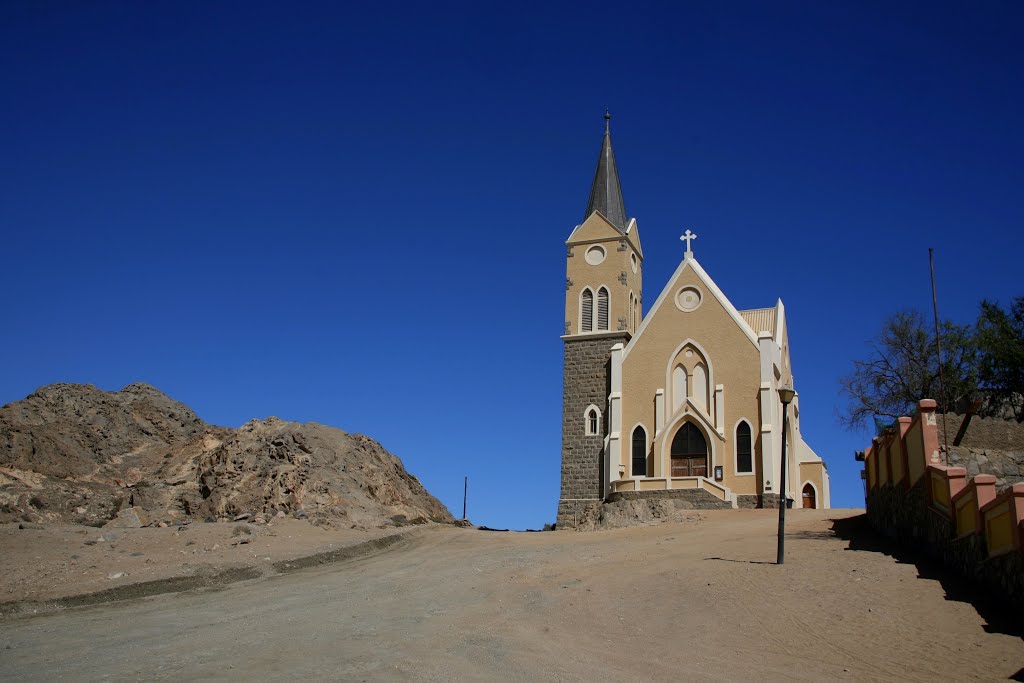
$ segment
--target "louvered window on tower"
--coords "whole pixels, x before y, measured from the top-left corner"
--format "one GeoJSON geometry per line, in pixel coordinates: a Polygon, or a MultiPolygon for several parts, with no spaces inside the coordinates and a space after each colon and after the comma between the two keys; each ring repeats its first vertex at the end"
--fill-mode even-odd
{"type": "Polygon", "coordinates": [[[582,294],[581,301],[582,320],[580,332],[589,332],[593,330],[593,294],[590,289],[585,289],[582,294]]]}
{"type": "Polygon", "coordinates": [[[609,330],[609,298],[608,291],[602,287],[598,293],[598,330],[609,330]]]}

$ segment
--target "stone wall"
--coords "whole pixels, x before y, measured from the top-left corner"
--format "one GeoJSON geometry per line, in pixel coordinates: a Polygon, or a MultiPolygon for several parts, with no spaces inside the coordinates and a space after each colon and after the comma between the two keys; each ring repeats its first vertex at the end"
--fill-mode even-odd
{"type": "MultiPolygon", "coordinates": [[[[958,444],[961,447],[978,450],[982,449],[1018,451],[1024,450],[1024,425],[1013,420],[1006,420],[998,418],[983,418],[975,415],[971,417],[958,444]]],[[[941,437],[943,428],[943,418],[945,418],[945,429],[949,444],[953,446],[966,416],[951,414],[937,414],[937,426],[941,437]]],[[[940,443],[944,443],[944,439],[940,439],[940,443]]]]}
{"type": "Polygon", "coordinates": [[[737,495],[737,507],[745,509],[763,508],[768,509],[778,509],[779,495],[771,492],[766,494],[737,495]]]}
{"type": "Polygon", "coordinates": [[[872,526],[899,544],[939,560],[965,577],[986,586],[994,593],[1006,597],[1019,607],[1024,607],[1024,554],[1015,551],[988,558],[984,534],[972,534],[957,538],[954,522],[933,508],[929,503],[926,478],[922,477],[918,482],[909,488],[887,485],[869,491],[867,497],[867,516],[872,526]]]}
{"type": "Polygon", "coordinates": [[[1015,483],[1024,482],[1024,445],[1020,445],[1018,450],[1011,451],[977,448],[955,447],[951,446],[949,450],[949,465],[965,468],[970,478],[979,474],[990,474],[996,477],[996,488],[1001,491],[1015,483]]]}
{"type": "Polygon", "coordinates": [[[609,391],[610,350],[615,344],[628,342],[628,334],[615,334],[592,338],[582,337],[565,340],[563,374],[563,407],[561,473],[561,484],[556,523],[559,528],[571,527],[586,515],[590,515],[596,501],[598,509],[603,498],[603,453],[604,437],[607,432],[607,403],[609,391]],[[601,410],[601,427],[599,434],[588,436],[585,431],[584,414],[588,405],[596,405],[601,410]]]}
{"type": "MultiPolygon", "coordinates": [[[[875,438],[865,452],[867,518],[873,527],[909,550],[936,558],[966,578],[986,586],[1002,598],[1024,608],[1024,485],[1008,482],[1001,493],[996,494],[993,468],[1005,474],[1014,460],[978,456],[983,453],[1006,453],[1000,450],[983,451],[985,444],[1009,445],[1016,426],[980,420],[977,431],[972,420],[964,434],[963,446],[950,448],[950,465],[943,465],[941,415],[935,415],[935,401],[922,400],[916,418],[901,417],[896,426],[875,438]]],[[[947,428],[952,444],[954,429],[959,429],[961,417],[948,419],[947,428]]]]}
{"type": "MultiPolygon", "coordinates": [[[[575,521],[575,528],[579,530],[608,529],[651,525],[668,522],[681,523],[692,522],[701,518],[698,511],[712,509],[731,509],[731,505],[722,501],[709,492],[702,489],[678,489],[643,492],[624,492],[612,493],[606,502],[597,502],[581,507],[575,521]]],[[[571,521],[561,528],[570,528],[574,525],[571,521]]]]}
{"type": "MultiPolygon", "coordinates": [[[[1002,490],[1015,483],[1024,482],[1024,425],[1011,420],[971,416],[964,428],[965,416],[948,413],[946,417],[946,430],[950,445],[949,452],[949,465],[966,468],[969,477],[979,474],[990,474],[996,477],[997,490],[1002,490]],[[959,438],[959,445],[953,445],[959,438]]],[[[943,427],[943,416],[939,414],[937,423],[940,434],[943,427]]]]}

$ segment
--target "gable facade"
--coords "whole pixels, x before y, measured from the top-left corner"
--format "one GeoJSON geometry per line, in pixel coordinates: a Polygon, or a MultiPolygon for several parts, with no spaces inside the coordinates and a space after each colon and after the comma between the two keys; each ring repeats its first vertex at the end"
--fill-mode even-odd
{"type": "MultiPolygon", "coordinates": [[[[678,498],[688,496],[705,507],[776,507],[782,492],[797,506],[829,507],[829,481],[824,461],[804,442],[799,425],[799,395],[787,410],[787,482],[778,482],[782,453],[782,406],[778,397],[779,387],[793,384],[785,310],[780,300],[772,307],[738,311],[689,251],[645,315],[642,303],[642,252],[635,218],[623,222],[623,229],[606,219],[593,194],[588,214],[567,240],[567,256],[562,475],[558,525],[573,526],[582,508],[621,497],[678,498]],[[595,435],[581,415],[600,407],[601,433],[595,435]]],[[[603,195],[621,198],[617,169],[612,169],[615,186],[603,195]]],[[[610,158],[610,132],[606,128],[602,159],[610,158]]],[[[608,180],[600,165],[594,182],[608,180]]],[[[625,215],[621,206],[608,208],[610,214],[625,215]]]]}

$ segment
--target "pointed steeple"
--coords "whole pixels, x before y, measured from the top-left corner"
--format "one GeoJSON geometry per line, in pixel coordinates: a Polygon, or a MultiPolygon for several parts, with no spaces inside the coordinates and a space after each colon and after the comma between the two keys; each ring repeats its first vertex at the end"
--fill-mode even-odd
{"type": "Polygon", "coordinates": [[[595,210],[600,212],[604,217],[621,231],[625,230],[627,218],[616,164],[610,136],[610,114],[607,110],[605,115],[606,127],[601,150],[584,218],[585,221],[595,210]]]}

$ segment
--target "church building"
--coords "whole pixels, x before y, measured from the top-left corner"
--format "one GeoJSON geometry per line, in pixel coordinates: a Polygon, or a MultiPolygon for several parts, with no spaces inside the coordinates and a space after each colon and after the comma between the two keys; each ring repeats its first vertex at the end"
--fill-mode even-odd
{"type": "Polygon", "coordinates": [[[626,213],[606,114],[606,127],[585,215],[566,240],[566,297],[565,301],[561,486],[556,525],[567,529],[609,500],[683,498],[696,507],[777,507],[783,492],[795,507],[829,508],[829,475],[824,462],[801,437],[799,393],[787,409],[787,481],[780,482],[783,407],[777,390],[794,384],[785,309],[780,299],[771,307],[738,311],[693,255],[695,235],[686,230],[684,258],[651,305],[644,307],[643,279],[644,255],[636,219],[626,213]]]}

